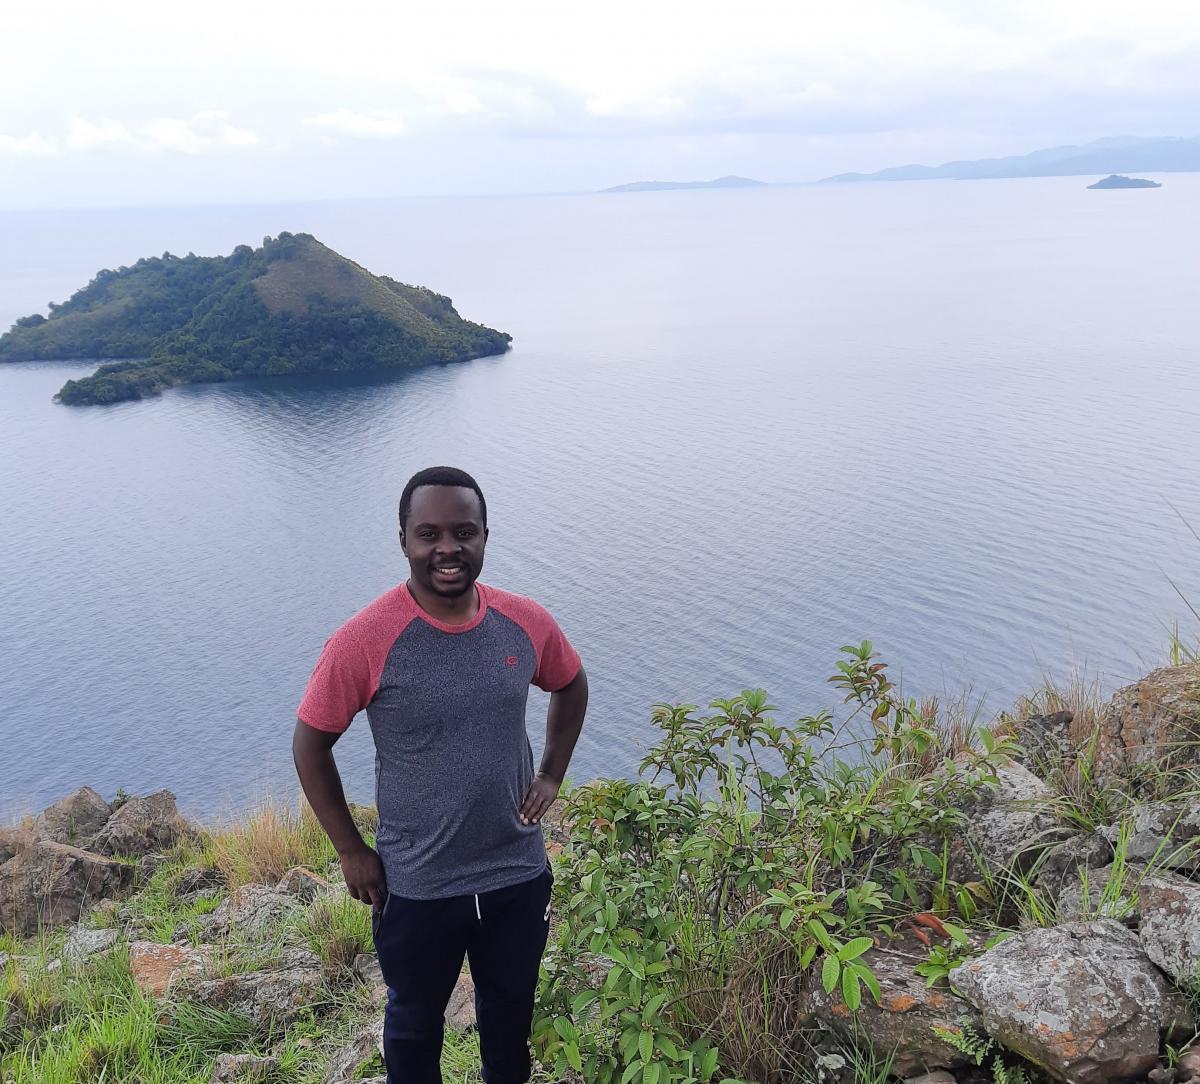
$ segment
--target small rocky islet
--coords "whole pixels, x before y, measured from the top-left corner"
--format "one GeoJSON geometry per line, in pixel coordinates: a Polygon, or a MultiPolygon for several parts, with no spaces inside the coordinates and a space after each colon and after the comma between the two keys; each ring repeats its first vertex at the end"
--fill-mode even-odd
{"type": "Polygon", "coordinates": [[[131,266],[103,270],[63,304],[50,304],[50,314],[21,317],[0,339],[0,362],[85,359],[105,360],[92,376],[66,382],[55,398],[67,405],[102,404],[144,397],[178,385],[293,374],[412,369],[502,354],[510,347],[511,335],[461,318],[449,298],[423,286],[413,286],[370,272],[306,234],[284,232],[254,248],[241,244],[229,256],[170,255],[141,259],[131,266]]]}
{"type": "Polygon", "coordinates": [[[1112,174],[1086,187],[1090,190],[1107,190],[1153,188],[1158,188],[1162,187],[1161,183],[1142,178],[1132,178],[1127,176],[1112,174]]]}

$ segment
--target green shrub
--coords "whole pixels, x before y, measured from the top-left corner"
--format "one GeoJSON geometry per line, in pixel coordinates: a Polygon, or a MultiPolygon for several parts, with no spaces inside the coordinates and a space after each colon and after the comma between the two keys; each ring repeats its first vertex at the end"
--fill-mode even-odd
{"type": "Polygon", "coordinates": [[[949,915],[957,895],[946,874],[945,851],[967,792],[995,781],[994,761],[1014,747],[986,732],[930,772],[927,756],[938,740],[915,701],[901,699],[868,643],[847,649],[832,681],[843,693],[850,712],[838,725],[828,711],[780,726],[762,689],[713,702],[707,716],[691,705],[656,705],[652,717],[662,736],[642,763],[640,781],[608,780],[580,789],[571,800],[572,835],[556,878],[557,935],[547,954],[533,1036],[542,1064],[561,1075],[570,1070],[597,1084],[685,1084],[716,1079],[774,1079],[777,1073],[801,1071],[801,1019],[795,994],[796,977],[810,969],[854,1011],[865,997],[879,998],[879,986],[861,956],[901,918],[929,908],[949,915]]]}

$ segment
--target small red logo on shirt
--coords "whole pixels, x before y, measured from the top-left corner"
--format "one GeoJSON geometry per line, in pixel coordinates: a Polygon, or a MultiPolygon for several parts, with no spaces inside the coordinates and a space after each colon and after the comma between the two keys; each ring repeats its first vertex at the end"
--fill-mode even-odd
{"type": "Polygon", "coordinates": [[[510,667],[514,667],[518,665],[519,660],[517,656],[513,656],[509,655],[511,656],[506,657],[504,661],[506,666],[510,667]]]}

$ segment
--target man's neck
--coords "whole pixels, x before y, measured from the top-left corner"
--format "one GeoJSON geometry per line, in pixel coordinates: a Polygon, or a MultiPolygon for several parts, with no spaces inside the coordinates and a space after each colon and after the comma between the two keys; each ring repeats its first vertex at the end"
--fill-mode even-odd
{"type": "Polygon", "coordinates": [[[478,612],[480,604],[477,584],[473,583],[468,591],[459,596],[449,598],[435,594],[430,594],[417,590],[410,579],[407,584],[409,593],[423,611],[438,620],[448,624],[465,624],[474,618],[478,612]]]}

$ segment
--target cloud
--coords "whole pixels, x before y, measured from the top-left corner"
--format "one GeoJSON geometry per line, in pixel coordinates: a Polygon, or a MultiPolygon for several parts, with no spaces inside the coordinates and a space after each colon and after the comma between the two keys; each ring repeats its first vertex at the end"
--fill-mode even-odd
{"type": "Polygon", "coordinates": [[[260,141],[255,133],[232,123],[225,111],[208,110],[196,113],[190,117],[161,117],[130,127],[110,119],[95,121],[82,117],[73,117],[62,136],[34,133],[23,136],[0,135],[0,154],[21,157],[54,157],[66,153],[87,153],[121,148],[142,152],[173,152],[189,155],[227,152],[257,146],[260,141]]]}
{"type": "Polygon", "coordinates": [[[0,133],[0,153],[17,157],[52,157],[58,154],[59,150],[57,142],[38,133],[33,133],[23,136],[11,136],[0,133]]]}
{"type": "Polygon", "coordinates": [[[260,142],[255,133],[230,123],[228,115],[225,111],[210,110],[198,113],[189,119],[175,118],[158,118],[142,126],[140,132],[143,144],[151,148],[193,155],[252,147],[260,142]]]}
{"type": "Polygon", "coordinates": [[[67,149],[85,151],[120,144],[130,144],[135,142],[135,136],[125,126],[111,120],[103,120],[98,123],[94,123],[84,118],[76,117],[71,122],[64,142],[67,149]]]}
{"type": "Polygon", "coordinates": [[[410,128],[403,118],[395,114],[361,113],[345,108],[304,119],[304,123],[342,136],[371,139],[393,139],[409,134],[410,128]]]}

